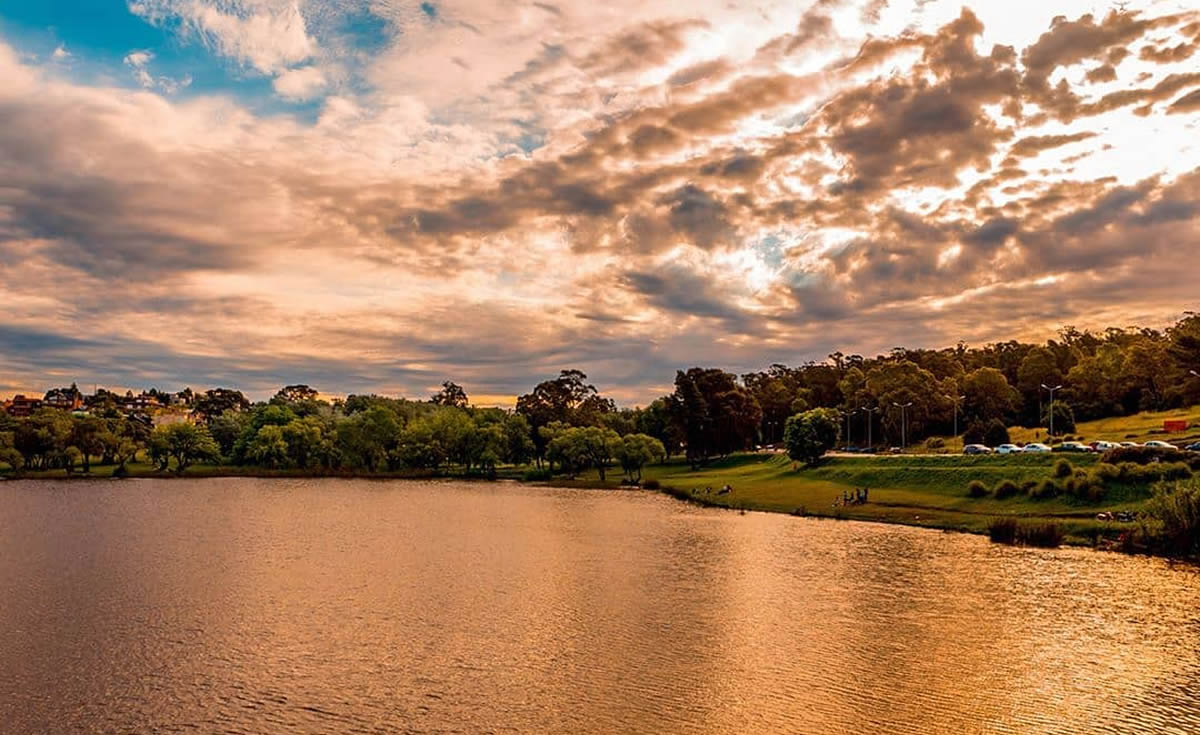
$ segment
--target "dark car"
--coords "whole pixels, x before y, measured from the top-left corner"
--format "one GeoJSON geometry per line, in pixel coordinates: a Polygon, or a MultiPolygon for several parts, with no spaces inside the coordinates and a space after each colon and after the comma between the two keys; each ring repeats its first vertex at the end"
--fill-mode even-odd
{"type": "Polygon", "coordinates": [[[1091,447],[1077,441],[1066,441],[1052,448],[1054,452],[1063,452],[1084,453],[1092,451],[1091,447]]]}
{"type": "Polygon", "coordinates": [[[963,455],[981,455],[992,454],[993,450],[985,445],[975,444],[969,444],[964,446],[963,451],[963,455]]]}
{"type": "Polygon", "coordinates": [[[1200,442],[1191,444],[1184,448],[1189,451],[1200,452],[1200,442]]]}

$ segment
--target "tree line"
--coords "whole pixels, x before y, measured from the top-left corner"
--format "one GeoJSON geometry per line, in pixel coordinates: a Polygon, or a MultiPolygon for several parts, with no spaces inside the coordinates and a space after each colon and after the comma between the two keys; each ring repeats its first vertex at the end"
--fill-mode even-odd
{"type": "Polygon", "coordinates": [[[494,476],[500,465],[531,465],[538,472],[576,474],[593,468],[603,477],[616,466],[635,482],[645,465],[681,454],[694,466],[761,444],[785,443],[798,459],[834,442],[893,445],[956,432],[995,444],[1008,425],[1044,426],[1053,414],[1056,432],[1071,432],[1075,421],[1200,404],[1200,315],[1190,313],[1166,330],[1111,328],[1098,333],[1066,327],[1045,343],[1001,342],[973,348],[963,344],[939,350],[898,348],[873,358],[839,353],[794,367],[779,364],[740,376],[718,368],[698,367],[677,371],[672,392],[638,408],[620,408],[591,384],[581,370],[565,370],[519,397],[513,410],[473,407],[465,390],[450,380],[425,401],[360,394],[328,401],[306,384],[285,386],[268,401],[254,404],[236,389],[220,388],[185,395],[195,420],[153,427],[152,417],[121,412],[112,401],[96,400],[85,416],[45,408],[24,419],[0,414],[0,461],[23,470],[63,469],[88,472],[93,462],[114,466],[119,474],[141,455],[164,471],[183,472],[193,464],[206,462],[331,472],[448,472],[494,476]]]}

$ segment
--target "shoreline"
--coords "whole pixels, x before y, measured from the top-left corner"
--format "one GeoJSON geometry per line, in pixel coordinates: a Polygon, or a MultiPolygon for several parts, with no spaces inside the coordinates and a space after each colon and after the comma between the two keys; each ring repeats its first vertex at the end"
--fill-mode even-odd
{"type": "MultiPolygon", "coordinates": [[[[1003,517],[1032,522],[1052,522],[1067,526],[1071,523],[1092,522],[1092,511],[1067,514],[1013,514],[872,501],[864,504],[835,508],[796,506],[789,508],[737,494],[710,497],[693,493],[667,483],[661,483],[659,488],[645,488],[642,483],[655,478],[645,478],[637,485],[621,484],[620,480],[576,479],[526,480],[521,477],[526,472],[503,471],[490,478],[484,475],[405,471],[389,472],[369,472],[347,471],[315,472],[311,470],[273,469],[240,466],[198,465],[181,474],[150,469],[142,465],[130,468],[129,475],[114,478],[108,466],[101,466],[102,472],[64,474],[57,471],[0,475],[0,482],[34,481],[91,482],[149,479],[164,480],[245,479],[330,479],[383,481],[406,480],[448,480],[470,482],[513,482],[524,486],[576,490],[632,490],[659,494],[700,507],[744,513],[757,512],[834,521],[843,520],[923,528],[948,532],[987,536],[987,530],[980,525],[967,523],[966,518],[989,521],[1003,517]]],[[[1079,534],[1065,533],[1063,546],[1112,550],[1079,534]]]]}

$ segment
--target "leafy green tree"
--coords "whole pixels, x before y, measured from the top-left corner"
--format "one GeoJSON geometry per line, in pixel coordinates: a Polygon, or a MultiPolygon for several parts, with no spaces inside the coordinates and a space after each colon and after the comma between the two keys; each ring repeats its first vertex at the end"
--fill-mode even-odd
{"type": "Polygon", "coordinates": [[[606,470],[621,445],[621,437],[611,430],[599,427],[573,427],[558,434],[548,445],[548,455],[556,459],[568,472],[575,473],[590,466],[597,470],[601,481],[606,480],[606,470]]]}
{"type": "Polygon", "coordinates": [[[1051,413],[1053,413],[1053,421],[1054,433],[1058,435],[1073,434],[1076,430],[1076,422],[1074,413],[1068,403],[1056,399],[1052,404],[1048,405],[1042,419],[1043,425],[1049,427],[1051,423],[1051,413]]]}
{"type": "Polygon", "coordinates": [[[1187,312],[1184,317],[1166,332],[1170,342],[1169,352],[1176,363],[1182,371],[1194,370],[1200,373],[1200,313],[1187,312]]]}
{"type": "Polygon", "coordinates": [[[616,410],[615,402],[600,396],[595,386],[588,384],[586,374],[578,370],[563,370],[557,378],[539,383],[531,393],[519,396],[515,411],[525,417],[531,428],[531,437],[535,445],[535,455],[539,461],[544,457],[548,445],[544,440],[540,428],[555,422],[560,422],[576,426],[591,425],[598,423],[602,415],[616,410]]]}
{"type": "Polygon", "coordinates": [[[990,447],[994,447],[1011,442],[1006,424],[1000,419],[995,418],[987,421],[976,421],[970,424],[963,436],[963,444],[982,444],[990,447]]]}
{"type": "Polygon", "coordinates": [[[287,466],[289,459],[289,446],[284,437],[284,427],[272,424],[261,427],[249,443],[246,449],[246,459],[265,467],[274,468],[287,466]]]}
{"type": "Polygon", "coordinates": [[[289,462],[295,467],[306,468],[323,463],[329,453],[330,445],[327,435],[325,423],[317,417],[312,416],[294,420],[282,427],[281,436],[286,445],[289,462]]]}
{"type": "Polygon", "coordinates": [[[762,415],[760,407],[750,392],[738,384],[735,376],[720,369],[693,368],[686,371],[677,371],[674,390],[670,398],[672,416],[686,437],[686,454],[691,465],[696,468],[706,463],[713,456],[723,456],[748,448],[758,433],[762,415]]]}
{"type": "Polygon", "coordinates": [[[187,423],[178,423],[157,427],[151,437],[151,450],[159,455],[160,468],[166,469],[162,454],[176,461],[176,474],[183,474],[190,466],[199,461],[214,460],[219,458],[219,448],[206,426],[187,423]]]}
{"type": "Polygon", "coordinates": [[[683,434],[678,424],[674,419],[671,412],[670,397],[664,397],[655,400],[638,414],[637,431],[655,438],[661,442],[668,458],[679,452],[683,442],[683,434]]]}
{"type": "Polygon", "coordinates": [[[347,459],[352,466],[360,467],[372,472],[387,465],[399,443],[401,427],[395,413],[379,404],[339,422],[336,428],[336,442],[341,455],[347,459]]]}
{"type": "Polygon", "coordinates": [[[224,388],[209,389],[195,400],[194,410],[201,415],[208,421],[228,411],[244,411],[249,410],[251,403],[240,391],[224,388]]]}
{"type": "Polygon", "coordinates": [[[289,403],[298,403],[306,401],[316,400],[320,394],[316,389],[304,384],[287,385],[280,389],[272,399],[272,402],[289,403]]]}
{"type": "Polygon", "coordinates": [[[18,423],[13,433],[13,448],[22,456],[23,469],[48,469],[53,467],[62,466],[65,452],[69,445],[74,426],[70,415],[56,409],[42,409],[18,423]]]}
{"type": "Polygon", "coordinates": [[[108,426],[103,419],[92,417],[73,418],[71,434],[68,441],[79,450],[82,461],[82,471],[89,474],[91,466],[90,460],[92,456],[98,456],[103,454],[106,446],[105,442],[108,426]]]}
{"type": "Polygon", "coordinates": [[[968,421],[978,421],[987,422],[993,419],[1004,420],[1015,415],[1020,404],[1020,394],[1010,386],[1003,373],[996,368],[978,368],[964,377],[960,388],[966,397],[963,403],[963,411],[968,421]]]}
{"type": "Polygon", "coordinates": [[[788,417],[805,409],[810,391],[802,387],[800,372],[776,363],[765,371],[746,374],[742,376],[742,383],[755,399],[762,412],[760,435],[763,442],[774,442],[781,439],[784,425],[788,417]],[[796,410],[798,400],[802,408],[796,410]]]}
{"type": "Polygon", "coordinates": [[[221,454],[226,457],[231,457],[238,440],[250,425],[251,417],[248,413],[228,410],[209,421],[209,430],[219,447],[221,454]]]}
{"type": "Polygon", "coordinates": [[[640,482],[644,465],[657,461],[662,461],[665,457],[665,450],[661,442],[653,437],[643,434],[629,434],[621,438],[620,443],[616,448],[616,457],[629,480],[640,482]]]}
{"type": "Polygon", "coordinates": [[[927,435],[933,426],[947,426],[952,422],[953,400],[947,397],[947,392],[953,392],[953,387],[944,385],[930,372],[907,360],[881,362],[873,366],[866,373],[867,389],[874,405],[884,409],[880,413],[881,424],[888,438],[894,441],[899,439],[904,432],[910,440],[917,440],[927,435]],[[913,404],[903,411],[895,408],[895,404],[905,405],[913,404]],[[901,426],[906,419],[907,427],[901,426]]]}
{"type": "Polygon", "coordinates": [[[840,435],[841,417],[835,409],[819,408],[807,411],[789,418],[785,426],[784,441],[790,458],[810,466],[814,465],[831,449],[836,445],[840,435]]]}
{"type": "Polygon", "coordinates": [[[442,385],[442,389],[431,397],[431,403],[442,406],[447,406],[459,408],[467,408],[469,404],[469,400],[468,396],[463,388],[457,384],[451,381],[445,381],[442,385]]]}
{"type": "Polygon", "coordinates": [[[1042,412],[1044,391],[1042,385],[1055,386],[1064,384],[1065,376],[1059,365],[1058,358],[1051,349],[1043,347],[1036,347],[1030,350],[1019,366],[1017,373],[1018,377],[1017,388],[1022,397],[1022,404],[1027,409],[1025,415],[1027,419],[1036,416],[1027,410],[1031,407],[1038,410],[1037,418],[1042,412]]]}

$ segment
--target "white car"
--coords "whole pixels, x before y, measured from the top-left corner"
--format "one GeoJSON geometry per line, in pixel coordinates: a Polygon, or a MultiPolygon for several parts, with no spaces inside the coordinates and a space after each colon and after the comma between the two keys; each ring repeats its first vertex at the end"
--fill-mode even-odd
{"type": "Polygon", "coordinates": [[[1100,440],[1092,443],[1092,449],[1097,452],[1104,452],[1119,448],[1118,444],[1111,442],[1100,440]]]}
{"type": "Polygon", "coordinates": [[[1163,449],[1179,449],[1176,446],[1159,440],[1151,440],[1142,445],[1148,448],[1163,449]]]}
{"type": "Polygon", "coordinates": [[[1052,451],[1050,447],[1041,443],[1029,443],[1024,446],[1021,451],[1024,453],[1048,453],[1052,451]]]}
{"type": "Polygon", "coordinates": [[[1006,454],[1019,453],[1022,451],[1020,447],[1014,444],[1002,444],[996,447],[995,452],[1002,455],[1006,454]]]}

